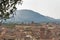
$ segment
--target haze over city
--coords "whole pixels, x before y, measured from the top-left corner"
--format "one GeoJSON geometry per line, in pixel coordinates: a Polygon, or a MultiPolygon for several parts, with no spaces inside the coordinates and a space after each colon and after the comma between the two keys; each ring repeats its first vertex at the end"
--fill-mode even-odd
{"type": "Polygon", "coordinates": [[[20,5],[18,6],[19,5],[16,6],[18,10],[24,9],[28,9],[38,12],[43,15],[51,17],[56,19],[60,19],[60,10],[59,12],[60,8],[60,0],[23,0],[23,3],[21,7],[20,5]]]}

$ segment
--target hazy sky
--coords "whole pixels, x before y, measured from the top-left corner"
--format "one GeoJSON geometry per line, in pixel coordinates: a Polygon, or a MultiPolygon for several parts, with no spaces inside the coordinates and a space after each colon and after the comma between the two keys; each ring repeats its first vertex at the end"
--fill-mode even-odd
{"type": "Polygon", "coordinates": [[[58,19],[60,19],[60,0],[23,0],[23,5],[21,6],[17,6],[18,8],[18,10],[23,9],[28,9],[33,10],[37,12],[38,12],[43,15],[52,17],[58,19]]]}

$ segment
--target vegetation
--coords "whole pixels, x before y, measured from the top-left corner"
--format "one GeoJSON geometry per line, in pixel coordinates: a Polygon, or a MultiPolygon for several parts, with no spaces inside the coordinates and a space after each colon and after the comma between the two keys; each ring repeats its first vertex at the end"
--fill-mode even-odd
{"type": "Polygon", "coordinates": [[[14,12],[15,12],[17,8],[16,9],[16,4],[22,4],[22,0],[0,0],[0,23],[4,21],[2,20],[5,20],[11,18],[10,15],[14,16],[14,12]]]}
{"type": "Polygon", "coordinates": [[[14,28],[16,24],[3,24],[0,26],[12,29],[14,28]]]}

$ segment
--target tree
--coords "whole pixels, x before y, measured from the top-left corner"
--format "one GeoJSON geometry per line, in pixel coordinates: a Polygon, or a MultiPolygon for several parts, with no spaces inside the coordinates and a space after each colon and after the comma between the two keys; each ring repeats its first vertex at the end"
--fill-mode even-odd
{"type": "Polygon", "coordinates": [[[10,18],[10,15],[14,15],[14,11],[16,11],[17,7],[16,9],[16,4],[22,4],[22,0],[0,0],[0,23],[2,23],[2,21],[10,18]]]}

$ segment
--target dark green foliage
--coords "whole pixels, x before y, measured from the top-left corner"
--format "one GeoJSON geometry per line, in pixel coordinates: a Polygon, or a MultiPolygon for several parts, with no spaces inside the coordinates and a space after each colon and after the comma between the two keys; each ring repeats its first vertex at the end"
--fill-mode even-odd
{"type": "Polygon", "coordinates": [[[5,20],[11,17],[9,17],[11,13],[12,15],[14,11],[16,11],[17,7],[16,9],[16,4],[20,4],[18,3],[22,4],[22,0],[0,0],[0,22],[2,18],[4,20],[5,20]]]}

